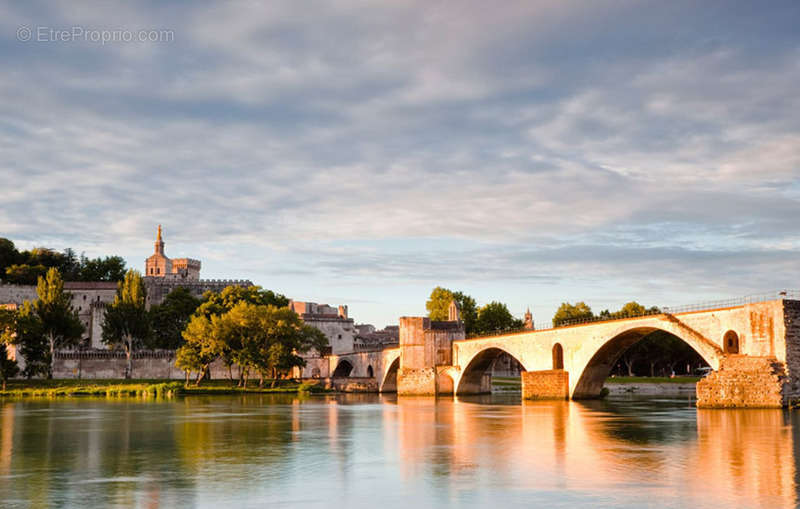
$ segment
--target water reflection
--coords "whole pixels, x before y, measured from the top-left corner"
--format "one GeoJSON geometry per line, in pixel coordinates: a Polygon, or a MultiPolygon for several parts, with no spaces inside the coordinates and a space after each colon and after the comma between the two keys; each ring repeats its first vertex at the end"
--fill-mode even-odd
{"type": "Polygon", "coordinates": [[[295,397],[269,396],[197,397],[165,402],[95,399],[2,401],[0,408],[0,497],[3,507],[83,507],[87,505],[115,507],[249,507],[253,506],[328,507],[332,505],[400,507],[507,505],[650,507],[794,507],[797,501],[800,413],[775,410],[696,410],[688,400],[623,399],[595,402],[520,402],[512,396],[441,399],[375,396],[295,397]]]}

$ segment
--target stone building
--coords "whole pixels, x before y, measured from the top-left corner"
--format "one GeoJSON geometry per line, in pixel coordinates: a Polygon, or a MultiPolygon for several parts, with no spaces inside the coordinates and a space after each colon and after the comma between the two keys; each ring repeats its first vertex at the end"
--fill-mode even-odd
{"type": "Polygon", "coordinates": [[[354,351],[373,350],[397,346],[399,342],[399,326],[395,325],[387,326],[381,330],[377,330],[376,327],[370,324],[360,324],[355,326],[357,331],[354,346],[354,351]]]}
{"type": "Polygon", "coordinates": [[[316,328],[323,332],[328,339],[332,354],[348,353],[354,351],[354,346],[357,330],[354,324],[354,320],[348,317],[348,309],[347,305],[341,305],[337,308],[324,304],[291,300],[288,306],[300,316],[303,322],[316,328]]]}
{"type": "Polygon", "coordinates": [[[248,287],[254,285],[250,280],[216,279],[200,279],[201,261],[190,258],[171,259],[165,255],[165,244],[163,240],[161,224],[157,230],[154,253],[146,259],[145,264],[144,281],[147,292],[147,306],[160,304],[169,293],[179,287],[187,290],[196,297],[200,297],[207,291],[220,292],[228,286],[237,286],[248,287]]]}
{"type": "MultiPolygon", "coordinates": [[[[170,259],[165,255],[161,228],[159,224],[155,245],[155,253],[146,259],[144,281],[147,294],[147,306],[160,304],[171,291],[179,287],[187,289],[192,295],[199,297],[209,290],[219,292],[228,286],[252,286],[252,282],[247,280],[204,280],[199,278],[201,262],[190,258],[170,259]]],[[[66,281],[63,288],[72,295],[72,306],[76,311],[86,330],[82,339],[81,348],[101,349],[106,347],[102,342],[102,325],[106,306],[114,301],[116,294],[117,282],[78,282],[66,281]]],[[[20,285],[0,284],[0,304],[22,305],[26,301],[32,301],[37,299],[36,285],[20,285]]]]}
{"type": "Polygon", "coordinates": [[[164,250],[165,244],[162,238],[162,230],[161,225],[158,225],[157,235],[154,254],[146,259],[145,276],[160,278],[199,280],[201,264],[199,260],[187,258],[171,259],[166,256],[164,250]]]}
{"type": "MultiPolygon", "coordinates": [[[[71,294],[71,304],[73,309],[78,312],[78,316],[85,328],[81,346],[87,348],[103,348],[104,346],[101,340],[102,332],[102,324],[105,306],[113,301],[116,294],[117,282],[64,282],[64,289],[71,294]]],[[[19,307],[26,301],[32,301],[37,299],[36,285],[0,285],[0,304],[12,304],[19,307]]]]}

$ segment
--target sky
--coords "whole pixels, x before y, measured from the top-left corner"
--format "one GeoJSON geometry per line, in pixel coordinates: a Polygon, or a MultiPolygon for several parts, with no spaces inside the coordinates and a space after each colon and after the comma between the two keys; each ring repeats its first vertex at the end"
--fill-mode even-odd
{"type": "Polygon", "coordinates": [[[584,300],[597,312],[635,300],[647,305],[674,305],[800,287],[800,2],[601,1],[427,2],[0,2],[0,234],[22,247],[72,248],[89,256],[119,255],[140,271],[153,249],[156,226],[162,223],[167,256],[201,258],[203,278],[242,278],[299,300],[348,305],[353,319],[382,326],[425,313],[425,299],[437,284],[473,295],[480,305],[498,299],[520,318],[529,305],[538,324],[549,321],[560,302],[584,300]]]}

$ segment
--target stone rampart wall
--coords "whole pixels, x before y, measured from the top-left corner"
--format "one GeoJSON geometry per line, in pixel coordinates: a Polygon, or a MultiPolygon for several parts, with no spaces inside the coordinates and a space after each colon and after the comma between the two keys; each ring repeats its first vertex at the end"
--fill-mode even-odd
{"type": "MultiPolygon", "coordinates": [[[[54,365],[53,377],[59,379],[120,379],[124,378],[127,361],[123,352],[117,351],[86,351],[84,352],[67,352],[57,353],[54,365]]],[[[176,367],[174,351],[137,352],[133,357],[132,378],[139,379],[172,379],[181,380],[185,379],[185,372],[176,367]]],[[[238,366],[234,365],[229,372],[228,368],[220,360],[211,364],[210,371],[211,379],[229,379],[231,375],[237,380],[240,374],[238,366]]],[[[192,379],[197,375],[193,372],[192,379]]]]}

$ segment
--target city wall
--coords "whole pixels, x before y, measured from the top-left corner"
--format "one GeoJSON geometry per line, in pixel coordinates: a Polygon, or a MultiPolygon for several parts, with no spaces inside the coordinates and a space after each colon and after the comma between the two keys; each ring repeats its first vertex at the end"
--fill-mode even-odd
{"type": "MultiPolygon", "coordinates": [[[[125,354],[120,351],[102,351],[64,352],[57,353],[54,365],[53,379],[120,379],[124,378],[127,361],[125,354]]],[[[185,372],[175,366],[175,352],[170,350],[144,351],[135,353],[132,362],[132,378],[141,379],[170,379],[181,380],[185,379],[185,372]]],[[[210,371],[211,379],[227,379],[232,375],[234,379],[238,379],[240,372],[238,366],[234,365],[229,372],[228,368],[219,360],[211,364],[210,371]]],[[[192,378],[197,375],[193,373],[192,378]]]]}

